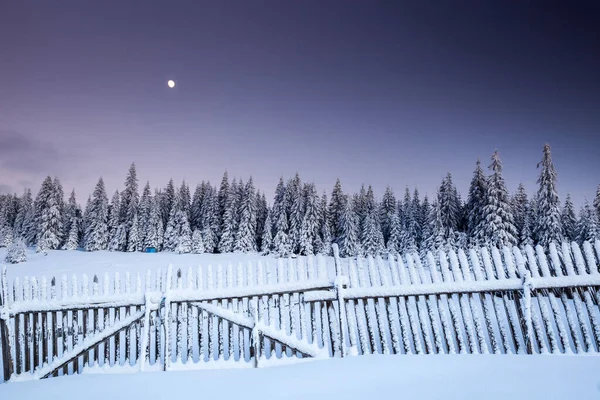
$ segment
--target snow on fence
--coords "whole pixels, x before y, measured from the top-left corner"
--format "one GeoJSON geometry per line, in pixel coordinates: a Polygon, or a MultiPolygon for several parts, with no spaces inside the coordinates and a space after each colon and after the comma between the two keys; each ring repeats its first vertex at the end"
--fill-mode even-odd
{"type": "Polygon", "coordinates": [[[366,354],[531,353],[597,353],[600,349],[600,240],[593,243],[552,245],[546,251],[540,247],[487,249],[430,254],[423,260],[414,254],[384,258],[340,259],[335,247],[332,267],[323,257],[303,257],[292,259],[211,266],[184,271],[172,267],[132,278],[129,274],[89,278],[85,275],[50,279],[33,277],[16,278],[10,287],[4,270],[0,278],[0,342],[4,380],[16,381],[98,371],[174,370],[195,368],[260,367],[317,358],[366,354]]]}

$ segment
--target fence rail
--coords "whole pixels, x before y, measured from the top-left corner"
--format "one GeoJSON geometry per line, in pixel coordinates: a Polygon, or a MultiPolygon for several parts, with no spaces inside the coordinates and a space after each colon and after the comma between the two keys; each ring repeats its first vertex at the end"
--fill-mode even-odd
{"type": "Polygon", "coordinates": [[[431,253],[421,260],[417,254],[373,258],[341,259],[334,248],[334,258],[308,257],[212,266],[183,270],[172,267],[132,278],[129,274],[89,278],[85,275],[59,278],[27,277],[9,283],[5,268],[0,276],[0,339],[3,380],[16,381],[109,369],[166,370],[225,367],[260,367],[317,358],[367,354],[538,353],[597,353],[600,349],[600,240],[593,243],[552,245],[548,248],[488,248],[431,253]]]}

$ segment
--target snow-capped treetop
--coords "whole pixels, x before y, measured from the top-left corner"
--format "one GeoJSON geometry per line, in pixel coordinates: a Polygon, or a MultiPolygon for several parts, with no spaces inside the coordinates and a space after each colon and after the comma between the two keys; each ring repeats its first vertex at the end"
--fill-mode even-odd
{"type": "Polygon", "coordinates": [[[483,219],[485,222],[483,226],[483,238],[486,244],[490,244],[498,247],[515,245],[517,242],[517,233],[513,222],[513,218],[507,190],[502,175],[502,164],[497,151],[495,151],[492,157],[492,162],[489,167],[492,171],[492,175],[489,177],[486,194],[486,203],[483,209],[483,219]]]}
{"type": "Polygon", "coordinates": [[[541,171],[538,180],[539,187],[537,194],[537,215],[536,228],[534,233],[538,243],[543,247],[547,247],[550,242],[562,242],[562,230],[560,217],[561,213],[560,210],[559,197],[556,188],[557,175],[552,161],[550,147],[547,143],[544,147],[542,160],[538,165],[538,169],[541,165],[541,171]]]}

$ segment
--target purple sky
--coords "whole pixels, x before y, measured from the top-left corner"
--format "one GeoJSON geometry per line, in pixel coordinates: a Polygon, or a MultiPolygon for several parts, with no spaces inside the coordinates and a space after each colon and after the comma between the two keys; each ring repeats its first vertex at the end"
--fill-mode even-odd
{"type": "Polygon", "coordinates": [[[493,8],[480,2],[455,2],[331,1],[327,0],[287,1],[26,1],[3,1],[0,16],[0,190],[21,192],[24,184],[37,190],[45,174],[59,175],[68,193],[74,186],[82,204],[101,174],[110,193],[122,185],[130,162],[136,161],[140,181],[163,187],[171,176],[179,183],[184,177],[193,188],[202,179],[218,183],[224,170],[245,180],[252,173],[257,185],[271,196],[280,174],[288,178],[297,172],[329,193],[338,176],[345,190],[356,190],[362,182],[373,185],[379,197],[388,183],[400,195],[407,184],[432,195],[446,172],[450,171],[464,196],[478,156],[486,166],[495,147],[500,151],[509,188],[512,192],[521,180],[532,193],[544,142],[550,142],[559,176],[559,192],[571,192],[576,202],[593,198],[600,177],[600,13],[597,1],[575,5],[509,1],[493,8]],[[176,89],[167,89],[167,79],[177,80],[176,89]]]}

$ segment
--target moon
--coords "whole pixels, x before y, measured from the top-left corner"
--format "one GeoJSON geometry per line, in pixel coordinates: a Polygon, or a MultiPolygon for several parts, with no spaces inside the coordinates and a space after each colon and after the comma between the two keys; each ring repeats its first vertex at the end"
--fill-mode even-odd
{"type": "Polygon", "coordinates": [[[168,80],[167,84],[169,88],[174,88],[175,86],[175,81],[171,80],[168,80]]]}

